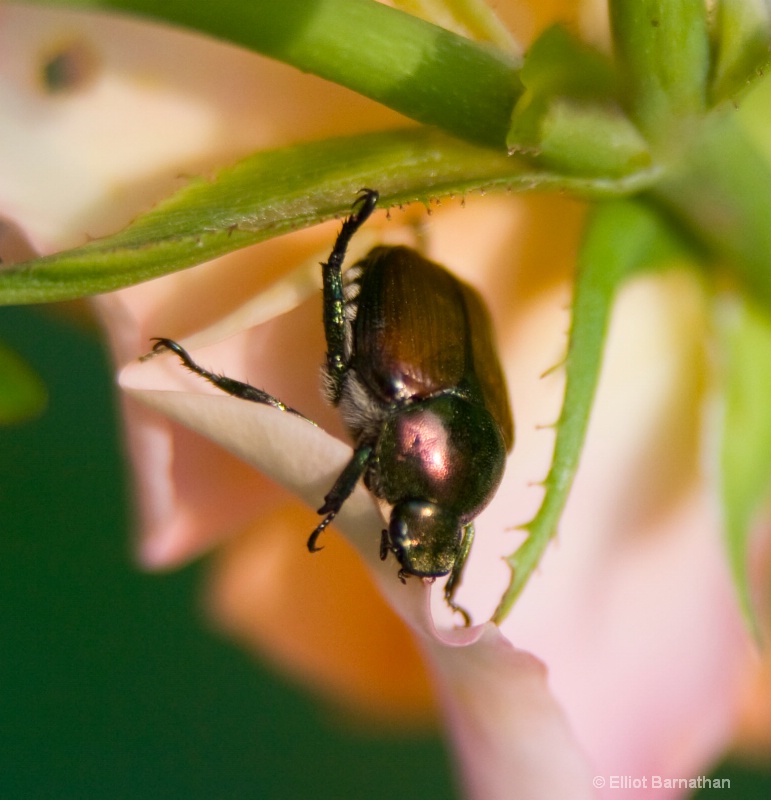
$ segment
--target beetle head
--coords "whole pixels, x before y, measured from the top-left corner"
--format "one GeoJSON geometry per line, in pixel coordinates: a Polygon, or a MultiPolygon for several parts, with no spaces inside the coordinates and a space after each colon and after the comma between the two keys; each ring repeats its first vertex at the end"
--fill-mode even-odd
{"type": "Polygon", "coordinates": [[[389,549],[393,552],[406,573],[421,577],[439,577],[447,574],[453,569],[459,552],[462,535],[462,524],[457,514],[434,503],[417,500],[408,500],[396,504],[392,510],[388,533],[389,549]]]}

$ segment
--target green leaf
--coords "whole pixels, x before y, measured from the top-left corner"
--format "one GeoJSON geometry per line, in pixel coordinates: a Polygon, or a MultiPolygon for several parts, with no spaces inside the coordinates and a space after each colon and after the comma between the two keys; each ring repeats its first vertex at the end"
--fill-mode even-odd
{"type": "Polygon", "coordinates": [[[510,114],[520,90],[517,72],[519,61],[509,53],[489,45],[478,43],[373,0],[220,0],[216,4],[203,0],[103,0],[101,6],[170,22],[220,37],[354,90],[420,122],[436,126],[464,139],[503,148],[510,114]]]}
{"type": "Polygon", "coordinates": [[[556,25],[547,29],[533,44],[526,54],[520,76],[524,89],[514,108],[507,138],[509,152],[539,150],[541,121],[555,98],[570,98],[584,100],[609,99],[617,89],[615,76],[607,59],[578,40],[562,26],[556,25]]]}
{"type": "Polygon", "coordinates": [[[585,98],[606,98],[614,96],[618,90],[618,79],[611,64],[605,56],[578,39],[562,25],[553,25],[544,31],[528,50],[519,76],[526,91],[518,104],[528,104],[550,96],[569,96],[585,98]]]}
{"type": "Polygon", "coordinates": [[[627,84],[627,105],[632,117],[651,141],[663,141],[673,134],[673,122],[703,113],[706,107],[708,79],[710,72],[710,47],[706,3],[702,0],[610,0],[609,6],[615,51],[627,84]]]}
{"type": "Polygon", "coordinates": [[[649,167],[651,160],[646,141],[622,111],[616,97],[618,88],[616,76],[606,58],[576,39],[561,26],[553,26],[542,34],[527,53],[521,73],[521,79],[525,89],[515,107],[507,139],[509,152],[521,152],[531,155],[534,162],[568,173],[590,176],[618,176],[649,167]]]}
{"type": "Polygon", "coordinates": [[[765,0],[719,0],[715,11],[716,23],[716,62],[712,88],[712,101],[716,102],[737,94],[758,74],[768,60],[771,43],[771,10],[765,0]]]}
{"type": "Polygon", "coordinates": [[[47,401],[47,394],[45,386],[42,381],[29,365],[7,346],[0,342],[0,425],[9,425],[29,420],[41,414],[45,408],[47,401]]]}
{"type": "Polygon", "coordinates": [[[562,410],[557,426],[552,464],[544,482],[545,492],[540,508],[533,519],[522,527],[527,533],[527,538],[507,560],[512,572],[511,582],[492,619],[499,624],[507,616],[554,535],[579,463],[602,361],[603,346],[614,299],[622,282],[636,271],[659,267],[683,255],[686,251],[680,239],[655,212],[642,203],[634,201],[616,201],[599,205],[590,217],[579,256],[566,370],[567,379],[562,410]]]}
{"type": "Polygon", "coordinates": [[[635,127],[616,106],[581,102],[566,98],[558,98],[551,101],[539,123],[537,138],[538,157],[535,161],[562,172],[590,177],[618,177],[651,168],[652,159],[646,142],[635,127]]]}
{"type": "Polygon", "coordinates": [[[720,451],[720,479],[727,548],[734,582],[742,610],[750,628],[757,636],[759,630],[751,599],[748,570],[749,540],[756,517],[771,494],[771,408],[768,401],[771,396],[771,323],[767,314],[748,301],[737,306],[722,331],[725,348],[725,406],[720,451]]]}
{"type": "Polygon", "coordinates": [[[738,112],[731,107],[712,112],[689,138],[678,145],[678,159],[652,189],[651,195],[698,239],[707,252],[753,297],[771,312],[771,203],[768,196],[771,183],[771,152],[768,134],[769,82],[757,82],[738,112]],[[749,109],[757,103],[765,104],[765,114],[757,120],[757,133],[744,121],[745,109],[749,109]]]}
{"type": "Polygon", "coordinates": [[[533,171],[521,162],[486,148],[476,147],[430,129],[418,128],[318,141],[259,153],[221,171],[213,180],[197,179],[119,233],[64,252],[0,270],[0,304],[54,301],[114,290],[187,267],[281,234],[347,213],[357,191],[366,185],[380,190],[383,206],[430,199],[485,187],[504,187],[517,189],[556,188],[601,195],[627,193],[648,184],[654,177],[643,173],[618,181],[573,179],[558,174],[533,171]]]}

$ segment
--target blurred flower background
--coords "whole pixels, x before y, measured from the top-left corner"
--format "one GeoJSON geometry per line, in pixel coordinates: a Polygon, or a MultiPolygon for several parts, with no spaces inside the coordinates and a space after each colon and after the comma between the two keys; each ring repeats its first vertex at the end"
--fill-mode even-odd
{"type": "MultiPolygon", "coordinates": [[[[0,710],[5,732],[0,751],[0,796],[40,796],[453,797],[456,766],[438,730],[430,682],[412,638],[365,578],[343,539],[331,540],[322,566],[310,569],[301,547],[290,563],[284,546],[312,527],[314,516],[218,449],[175,427],[171,435],[186,460],[176,466],[175,482],[195,488],[168,516],[158,473],[131,478],[125,463],[112,372],[92,318],[81,305],[6,309],[0,315],[0,337],[39,373],[48,391],[47,408],[36,421],[0,431],[0,563],[3,591],[0,710]],[[138,556],[145,566],[176,567],[238,529],[213,559],[152,577],[133,569],[133,533],[144,530],[138,556]],[[132,500],[139,488],[145,503],[137,511],[132,500]],[[355,640],[356,657],[339,658],[355,640]]],[[[699,483],[699,405],[708,393],[708,317],[703,288],[686,270],[632,283],[619,300],[596,417],[603,422],[588,446],[578,489],[555,554],[509,621],[508,638],[545,660],[582,743],[607,765],[636,763],[645,768],[695,762],[731,780],[734,797],[768,796],[769,707],[719,554],[715,512],[699,483]],[[666,738],[678,725],[693,728],[699,752],[682,754],[666,738]],[[737,756],[713,765],[741,721],[737,756]],[[595,540],[568,538],[590,518],[595,540]],[[596,590],[597,569],[611,577],[596,590]],[[612,697],[617,708],[592,709],[612,697]],[[643,659],[645,672],[629,671],[643,659]]],[[[129,20],[109,20],[9,5],[0,7],[1,92],[0,157],[8,199],[0,209],[8,223],[3,229],[2,258],[21,261],[32,245],[48,253],[115,230],[186,180],[265,146],[392,126],[399,116],[344,90],[325,85],[232,47],[129,20]]],[[[466,279],[485,284],[505,349],[520,439],[503,492],[519,514],[482,517],[480,529],[520,523],[534,507],[528,484],[542,478],[548,466],[547,426],[557,416],[560,376],[538,377],[564,356],[569,286],[585,209],[560,196],[470,197],[445,203],[429,221],[419,208],[381,218],[377,235],[421,237],[432,256],[449,263],[467,244],[465,231],[477,231],[466,279]],[[496,286],[495,264],[504,252],[517,280],[496,286]]],[[[334,236],[334,222],[230,257],[149,290],[141,285],[98,301],[99,316],[111,322],[113,351],[120,366],[140,355],[149,335],[182,335],[221,318],[237,300],[213,289],[238,277],[235,294],[251,296],[294,266],[319,261],[334,236]]],[[[322,350],[316,304],[239,343],[241,351],[272,354],[274,393],[339,432],[334,415],[311,404],[322,350]]],[[[600,42],[607,35],[600,4],[509,2],[497,9],[525,46],[556,17],[600,42]]],[[[491,580],[488,563],[508,550],[492,537],[478,543],[469,572],[477,619],[490,614],[505,584],[505,568],[491,580]]],[[[211,350],[210,365],[230,374],[241,356],[211,350]]],[[[160,424],[151,417],[143,436],[159,436],[160,424]]],[[[129,421],[145,413],[129,405],[129,421]]]]}

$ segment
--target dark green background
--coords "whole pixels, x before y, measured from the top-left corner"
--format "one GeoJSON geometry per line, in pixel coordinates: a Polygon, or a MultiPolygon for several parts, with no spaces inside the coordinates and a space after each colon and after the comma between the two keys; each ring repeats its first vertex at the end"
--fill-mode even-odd
{"type": "MultiPolygon", "coordinates": [[[[448,757],[439,739],[395,739],[346,728],[308,696],[206,629],[196,612],[201,564],[164,576],[147,576],[132,568],[128,504],[116,423],[110,370],[97,339],[36,308],[0,309],[0,337],[16,348],[44,377],[50,392],[49,410],[39,421],[0,431],[0,799],[110,800],[152,798],[289,800],[295,798],[400,798],[453,798],[448,757]]],[[[732,779],[731,790],[704,791],[699,798],[771,798],[771,778],[725,763],[714,774],[732,779]]]]}

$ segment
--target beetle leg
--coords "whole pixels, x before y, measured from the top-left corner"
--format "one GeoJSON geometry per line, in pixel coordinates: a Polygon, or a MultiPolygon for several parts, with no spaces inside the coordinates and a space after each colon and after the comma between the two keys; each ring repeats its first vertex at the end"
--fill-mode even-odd
{"type": "Polygon", "coordinates": [[[379,197],[378,191],[370,189],[362,189],[352,208],[352,213],[343,223],[328,260],[322,263],[323,295],[323,318],[327,347],[326,366],[332,387],[333,401],[336,405],[342,388],[342,378],[348,367],[345,358],[345,334],[346,326],[342,268],[347,248],[352,237],[373,212],[379,197]]]}
{"type": "Polygon", "coordinates": [[[390,538],[387,530],[383,529],[381,533],[380,554],[380,560],[385,561],[387,557],[389,552],[391,552],[390,538]]]}
{"type": "Polygon", "coordinates": [[[309,537],[307,545],[310,552],[315,552],[324,548],[316,547],[316,542],[319,536],[335,517],[354,489],[357,483],[369,465],[373,450],[370,445],[362,445],[355,450],[352,457],[324,499],[324,504],[319,508],[317,513],[326,515],[309,537]]]}
{"type": "Polygon", "coordinates": [[[454,602],[454,597],[460,585],[462,576],[462,571],[470,551],[474,536],[474,528],[473,523],[468,523],[463,528],[461,543],[459,552],[449,578],[446,583],[444,592],[446,601],[449,607],[454,611],[462,615],[466,628],[472,623],[469,614],[461,607],[454,602]]]}
{"type": "Polygon", "coordinates": [[[202,377],[224,392],[238,398],[270,406],[278,410],[293,414],[315,424],[300,412],[286,405],[277,398],[247,383],[238,381],[222,375],[218,375],[203,368],[197,364],[183,347],[173,340],[165,338],[157,337],[154,341],[153,352],[159,352],[168,348],[177,355],[188,370],[202,377]]]}

